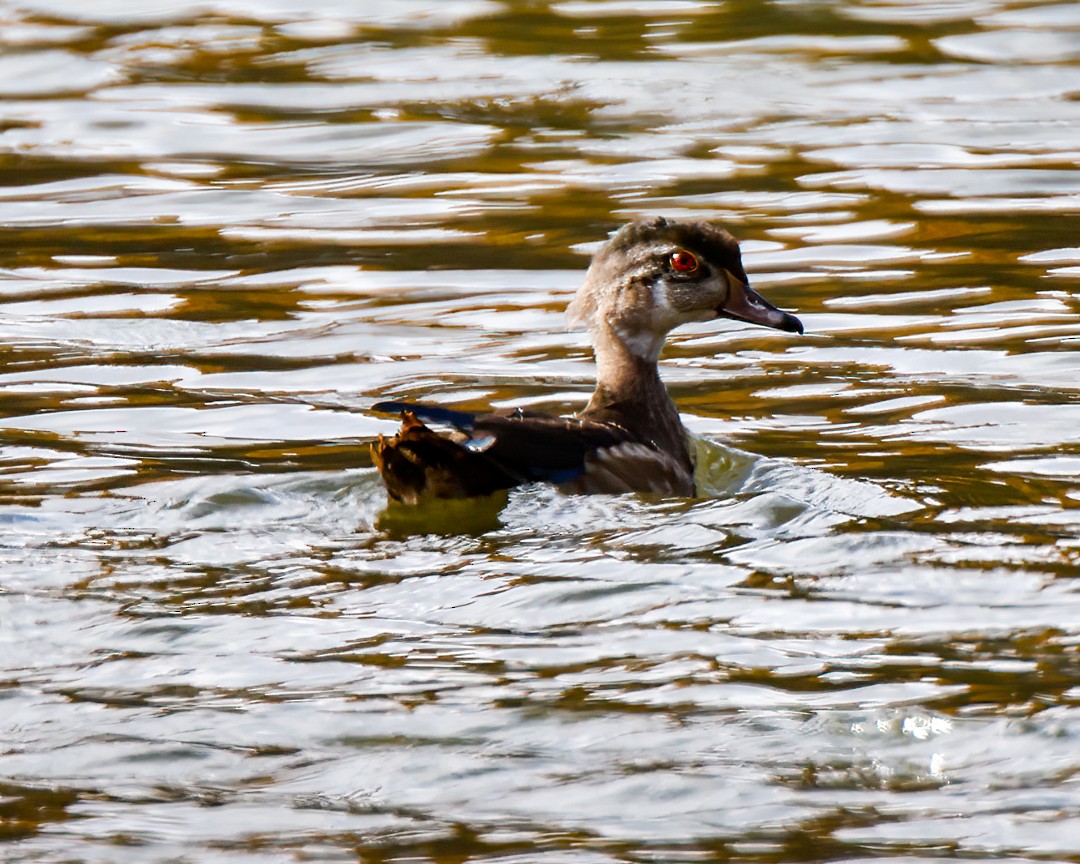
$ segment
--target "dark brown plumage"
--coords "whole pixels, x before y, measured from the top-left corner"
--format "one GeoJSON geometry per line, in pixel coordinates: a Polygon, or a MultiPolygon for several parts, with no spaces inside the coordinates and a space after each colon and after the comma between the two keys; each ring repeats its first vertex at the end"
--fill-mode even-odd
{"type": "Polygon", "coordinates": [[[381,436],[372,445],[373,460],[384,480],[391,499],[413,505],[429,498],[467,498],[535,481],[554,483],[571,492],[616,492],[639,491],[681,496],[694,495],[693,468],[685,430],[659,375],[657,361],[667,332],[682,323],[728,317],[800,334],[803,326],[795,317],[774,308],[749,287],[736,240],[724,230],[703,222],[683,223],[657,219],[636,221],[622,228],[594,256],[583,285],[568,309],[571,319],[585,323],[591,331],[597,360],[597,387],[586,409],[571,418],[520,412],[478,415],[431,406],[383,401],[372,410],[403,414],[402,427],[392,439],[381,436]],[[423,421],[449,427],[449,435],[435,433],[423,421]]]}

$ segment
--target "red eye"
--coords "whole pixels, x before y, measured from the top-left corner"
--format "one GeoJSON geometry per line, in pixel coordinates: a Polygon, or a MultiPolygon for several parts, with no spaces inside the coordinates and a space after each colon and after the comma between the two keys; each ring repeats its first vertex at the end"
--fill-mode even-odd
{"type": "Polygon", "coordinates": [[[673,270],[679,273],[691,273],[698,269],[699,263],[695,255],[685,250],[677,250],[670,255],[670,264],[673,270]]]}

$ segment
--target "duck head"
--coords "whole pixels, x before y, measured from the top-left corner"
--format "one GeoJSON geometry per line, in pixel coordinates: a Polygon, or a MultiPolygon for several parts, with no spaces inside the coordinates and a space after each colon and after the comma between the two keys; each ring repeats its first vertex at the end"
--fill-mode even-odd
{"type": "Polygon", "coordinates": [[[582,286],[567,310],[572,323],[585,323],[596,337],[615,338],[641,359],[656,360],[668,331],[681,324],[725,317],[790,332],[803,333],[801,321],[772,305],[751,288],[742,265],[738,243],[728,231],[704,222],[679,222],[658,218],[632,222],[619,230],[594,256],[582,286]]]}

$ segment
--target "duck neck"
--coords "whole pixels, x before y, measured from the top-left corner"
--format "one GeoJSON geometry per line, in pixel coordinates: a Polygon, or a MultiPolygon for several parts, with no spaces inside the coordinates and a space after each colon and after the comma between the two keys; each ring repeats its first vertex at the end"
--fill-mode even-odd
{"type": "Polygon", "coordinates": [[[594,342],[597,367],[597,386],[583,414],[602,422],[611,422],[623,427],[637,439],[688,459],[684,430],[677,409],[659,375],[658,358],[665,336],[641,333],[628,337],[609,327],[594,331],[594,342]]]}

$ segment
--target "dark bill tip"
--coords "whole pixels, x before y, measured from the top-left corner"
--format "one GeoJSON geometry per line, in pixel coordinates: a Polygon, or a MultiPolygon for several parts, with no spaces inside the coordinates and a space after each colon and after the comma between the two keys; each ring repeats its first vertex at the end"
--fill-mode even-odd
{"type": "Polygon", "coordinates": [[[786,312],[782,312],[783,318],[782,322],[774,326],[778,329],[788,332],[792,332],[801,335],[804,333],[804,327],[800,319],[786,312]]]}
{"type": "Polygon", "coordinates": [[[775,307],[748,285],[727,270],[729,292],[727,300],[717,311],[718,315],[783,331],[803,334],[804,330],[802,323],[798,318],[775,307]]]}

